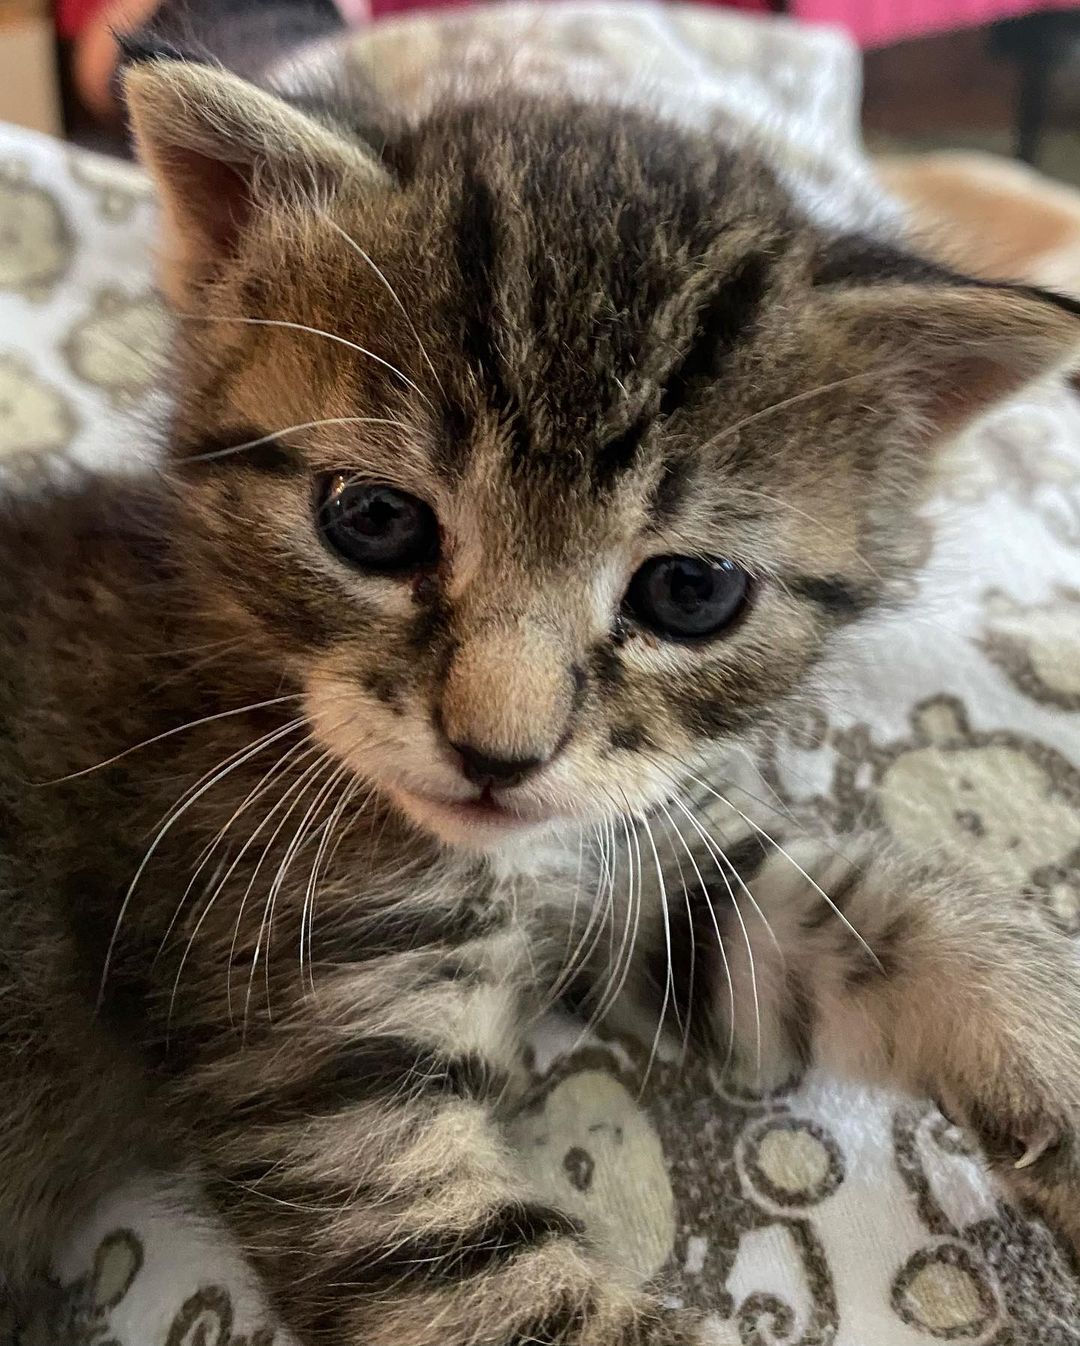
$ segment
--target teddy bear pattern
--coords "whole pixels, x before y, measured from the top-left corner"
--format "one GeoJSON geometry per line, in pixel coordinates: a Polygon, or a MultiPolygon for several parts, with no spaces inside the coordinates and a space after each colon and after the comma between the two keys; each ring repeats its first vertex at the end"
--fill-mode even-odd
{"type": "Polygon", "coordinates": [[[876,1346],[911,1346],[918,1342],[961,1340],[983,1346],[1028,1346],[1037,1328],[1053,1346],[1074,1340],[1068,1324],[1080,1321],[1080,1289],[1063,1254],[1043,1227],[1014,1213],[995,1197],[971,1143],[935,1109],[808,1077],[769,1094],[734,1090],[715,1069],[663,1059],[648,1066],[646,1047],[626,1037],[574,1046],[537,1074],[533,1095],[511,1130],[538,1192],[578,1217],[597,1244],[634,1280],[653,1282],[672,1304],[691,1306],[707,1315],[715,1344],[829,1346],[841,1339],[843,1319],[852,1312],[853,1229],[864,1303],[888,1305],[887,1314],[874,1316],[876,1346]],[[875,1247],[874,1210],[888,1208],[891,1217],[886,1247],[875,1247]]]}
{"type": "Polygon", "coordinates": [[[18,455],[39,455],[60,453],[69,446],[75,431],[75,414],[70,403],[59,388],[37,372],[29,360],[15,354],[0,354],[0,472],[13,466],[18,455]]]}
{"type": "Polygon", "coordinates": [[[102,288],[92,300],[89,311],[75,322],[63,347],[68,365],[72,372],[87,383],[101,390],[117,407],[124,408],[136,404],[152,390],[160,375],[167,349],[169,325],[163,306],[157,296],[150,290],[131,295],[116,286],[102,288]]]}
{"type": "Polygon", "coordinates": [[[134,219],[140,206],[152,200],[153,192],[145,176],[134,167],[111,159],[103,159],[76,149],[67,154],[66,166],[72,181],[87,192],[93,200],[98,215],[108,222],[124,224],[134,219]]]}
{"type": "Polygon", "coordinates": [[[1023,694],[1035,700],[1072,712],[1080,711],[1080,589],[1069,585],[1058,585],[1046,602],[1024,605],[999,590],[991,590],[985,597],[986,622],[982,636],[982,648],[1023,694]]]}
{"type": "Polygon", "coordinates": [[[133,437],[132,413],[161,400],[156,385],[169,338],[169,322],[153,286],[147,239],[154,207],[148,183],[134,168],[56,146],[44,139],[25,134],[0,153],[0,297],[5,319],[0,335],[0,482],[17,484],[23,472],[36,473],[43,463],[60,471],[66,463],[97,463],[130,455],[133,437]]]}
{"type": "MultiPolygon", "coordinates": [[[[132,1228],[118,1227],[103,1236],[94,1251],[89,1271],[68,1279],[52,1278],[38,1297],[38,1305],[27,1321],[5,1325],[0,1308],[0,1341],[6,1346],[127,1346],[114,1336],[110,1323],[137,1282],[145,1257],[143,1237],[132,1228]]],[[[257,1326],[249,1333],[234,1331],[237,1314],[231,1291],[224,1286],[205,1282],[183,1301],[165,1328],[164,1346],[276,1346],[276,1334],[272,1327],[257,1326]]]]}
{"type": "MultiPolygon", "coordinates": [[[[876,1346],[962,1340],[980,1346],[1028,1346],[1037,1330],[1048,1346],[1065,1346],[1080,1315],[1080,1289],[1047,1231],[1008,1210],[993,1197],[968,1142],[933,1109],[878,1099],[819,1081],[798,1081],[767,1095],[732,1090],[704,1064],[687,1069],[666,1058],[654,1063],[642,1088],[648,1052],[630,1039],[592,1040],[562,1052],[535,1073],[532,1094],[510,1129],[539,1196],[555,1201],[580,1219],[593,1240],[630,1280],[655,1284],[670,1304],[704,1312],[714,1346],[834,1346],[851,1305],[852,1229],[858,1232],[858,1272],[866,1301],[889,1305],[889,1321],[877,1320],[876,1346]],[[874,1250],[874,1205],[892,1207],[885,1247],[874,1250]],[[883,1171],[881,1150],[893,1157],[883,1171]]],[[[112,1315],[137,1288],[143,1260],[143,1232],[120,1227],[100,1239],[89,1272],[54,1282],[48,1313],[9,1339],[18,1346],[140,1346],[132,1337],[111,1335],[112,1315]]],[[[228,1285],[210,1277],[186,1296],[159,1330],[165,1346],[288,1346],[284,1336],[241,1311],[228,1285]]]]}
{"type": "Polygon", "coordinates": [[[45,187],[34,181],[26,164],[15,161],[0,165],[0,288],[12,290],[38,301],[46,300],[66,274],[73,260],[75,241],[66,215],[58,198],[45,187]]]}
{"type": "Polygon", "coordinates": [[[116,1228],[103,1237],[95,1249],[88,1270],[65,1281],[53,1277],[40,1290],[29,1318],[5,1322],[3,1308],[0,1304],[0,1340],[7,1346],[86,1346],[119,1346],[110,1330],[110,1314],[122,1303],[138,1276],[143,1260],[143,1248],[140,1238],[129,1228],[116,1228]]]}
{"type": "Polygon", "coordinates": [[[1075,450],[1080,408],[1050,393],[1011,404],[964,439],[944,465],[940,483],[942,497],[953,506],[972,507],[1002,498],[1037,519],[1052,540],[1074,547],[1080,540],[1080,459],[1075,450]]]}
{"type": "Polygon", "coordinates": [[[1057,749],[1034,737],[1015,730],[975,731],[961,699],[942,694],[913,706],[910,718],[911,737],[891,742],[877,743],[867,725],[832,732],[829,739],[835,762],[831,793],[819,806],[837,832],[852,832],[858,827],[881,826],[910,852],[941,851],[962,856],[1042,895],[1062,925],[1073,933],[1080,931],[1080,770],[1057,749]]]}

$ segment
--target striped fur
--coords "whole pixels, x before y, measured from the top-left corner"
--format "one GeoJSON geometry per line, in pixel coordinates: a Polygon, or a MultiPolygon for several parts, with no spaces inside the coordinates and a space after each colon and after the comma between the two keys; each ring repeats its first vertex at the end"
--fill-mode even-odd
{"type": "MultiPolygon", "coordinates": [[[[974,284],[916,261],[897,241],[835,237],[804,213],[752,151],[678,128],[652,113],[490,89],[410,121],[368,99],[352,110],[319,98],[296,108],[227,74],[152,55],[128,76],[133,122],[166,206],[168,291],[181,313],[170,387],[176,407],[162,472],[55,484],[5,506],[0,536],[0,1062],[0,1278],[13,1294],[47,1259],[50,1236],[134,1164],[194,1170],[304,1346],[689,1346],[699,1329],[603,1263],[572,1219],[535,1199],[500,1129],[514,1096],[522,1029],[562,984],[580,896],[605,884],[584,850],[592,828],[630,829],[797,690],[837,628],[884,601],[912,561],[910,517],[935,443],[1009,391],[1071,360],[1078,346],[1074,315],[1050,295],[974,284]],[[317,535],[312,494],[322,474],[345,472],[416,494],[439,519],[439,561],[401,578],[348,568],[317,535]],[[749,575],[751,602],[723,639],[663,642],[622,600],[645,558],[702,553],[736,561],[749,575]],[[532,767],[494,792],[521,825],[499,833],[435,805],[477,802],[453,744],[532,767]]],[[[867,966],[781,884],[778,911],[796,978],[768,963],[763,1047],[834,1057],[864,1023],[879,1034],[856,1064],[880,1058],[911,1087],[939,1089],[996,1146],[1049,1118],[1064,1136],[1073,1105],[1048,1100],[1051,1076],[1078,1079],[1064,1029],[1078,993],[1060,947],[1002,902],[985,918],[967,889],[922,876],[887,879],[874,865],[837,888],[879,938],[879,965],[867,966]],[[991,1027],[944,1038],[888,1036],[928,988],[949,982],[991,1027]],[[1029,1036],[1031,1011],[1056,1028],[1044,1052],[1029,1036]],[[1033,948],[1054,975],[1020,975],[1033,948]],[[1021,1116],[1019,1080],[1040,1111],[1021,1116]]],[[[1043,1164],[1060,1211],[1072,1139],[1043,1164]]]]}

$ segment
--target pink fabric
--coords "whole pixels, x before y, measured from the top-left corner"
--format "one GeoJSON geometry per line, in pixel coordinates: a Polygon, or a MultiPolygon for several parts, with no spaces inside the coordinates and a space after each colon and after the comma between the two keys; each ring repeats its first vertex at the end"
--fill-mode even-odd
{"type": "MultiPolygon", "coordinates": [[[[999,19],[1042,10],[1080,9],[1080,0],[788,0],[787,12],[806,21],[833,24],[844,28],[864,47],[875,47],[947,30],[982,25],[999,19]]],[[[371,18],[418,8],[442,8],[463,5],[470,0],[337,0],[340,9],[349,23],[361,24],[371,18]]],[[[703,0],[731,8],[765,12],[771,8],[767,0],[703,0]]]]}
{"type": "MultiPolygon", "coordinates": [[[[873,47],[945,30],[980,25],[1002,18],[1040,10],[1080,9],[1080,0],[960,0],[788,0],[788,12],[808,21],[835,24],[847,29],[863,47],[873,47]]],[[[347,22],[359,25],[373,17],[419,8],[440,8],[469,2],[465,0],[336,0],[347,22]]],[[[56,0],[57,27],[63,37],[77,34],[96,10],[101,8],[105,0],[56,0]]],[[[769,9],[768,0],[711,0],[735,8],[762,12],[769,9]]]]}
{"type": "Polygon", "coordinates": [[[808,21],[835,24],[846,28],[863,47],[874,47],[946,30],[982,25],[1001,19],[1041,10],[1064,10],[1080,8],[1076,0],[992,0],[792,0],[788,7],[790,13],[808,21]]]}
{"type": "MultiPolygon", "coordinates": [[[[417,8],[431,9],[463,6],[469,0],[335,0],[346,21],[352,24],[359,24],[370,18],[397,13],[417,8]]],[[[769,12],[769,0],[709,0],[710,3],[722,4],[726,7],[761,13],[769,12]]]]}

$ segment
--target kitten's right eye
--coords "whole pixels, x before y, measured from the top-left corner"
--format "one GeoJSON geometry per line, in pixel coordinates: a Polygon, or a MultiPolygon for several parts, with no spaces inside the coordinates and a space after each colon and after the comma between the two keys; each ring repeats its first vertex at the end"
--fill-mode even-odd
{"type": "Polygon", "coordinates": [[[431,508],[419,499],[388,485],[360,481],[346,473],[330,473],[321,478],[316,486],[316,524],[325,542],[348,562],[364,569],[386,573],[417,569],[433,564],[438,554],[439,532],[437,520],[431,508]]]}

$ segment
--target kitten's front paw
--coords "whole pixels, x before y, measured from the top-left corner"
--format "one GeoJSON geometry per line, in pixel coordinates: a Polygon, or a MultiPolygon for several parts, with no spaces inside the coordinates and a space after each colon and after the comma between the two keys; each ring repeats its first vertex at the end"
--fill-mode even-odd
{"type": "Polygon", "coordinates": [[[798,1084],[806,1069],[805,1059],[788,1039],[775,1036],[763,1049],[759,1057],[753,1048],[733,1051],[729,1062],[722,1066],[722,1077],[725,1086],[737,1094],[771,1096],[791,1089],[798,1084]]]}
{"type": "Polygon", "coordinates": [[[976,1132],[994,1171],[1005,1190],[1022,1205],[1034,1207],[1071,1247],[1075,1259],[1080,1266],[1080,1134],[1075,1130],[1064,1131],[1049,1124],[1033,1130],[1004,1137],[987,1138],[985,1129],[976,1132]]]}
{"type": "Polygon", "coordinates": [[[1080,1269],[1080,1125],[1070,1123],[1049,1110],[1045,1112],[1004,1108],[999,1097],[994,1106],[963,1100],[955,1096],[941,1100],[941,1108],[947,1117],[968,1131],[979,1144],[991,1171],[1007,1195],[1023,1207],[1036,1210],[1070,1247],[1080,1269]]]}

